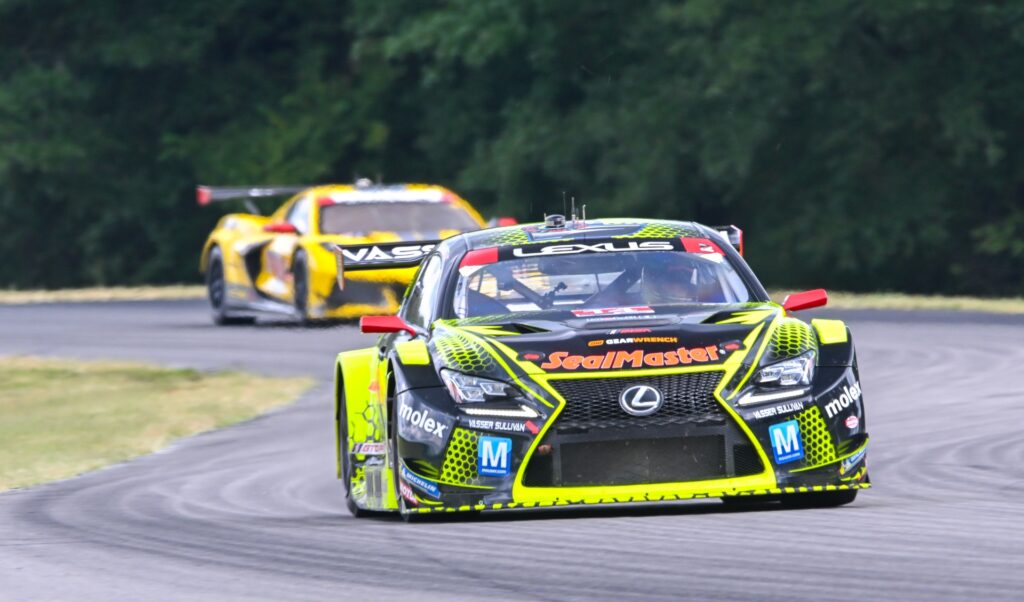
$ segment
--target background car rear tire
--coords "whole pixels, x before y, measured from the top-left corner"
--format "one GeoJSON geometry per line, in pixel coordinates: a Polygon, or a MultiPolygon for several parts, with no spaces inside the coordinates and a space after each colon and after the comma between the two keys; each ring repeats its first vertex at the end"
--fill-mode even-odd
{"type": "Polygon", "coordinates": [[[220,326],[231,325],[251,324],[255,322],[255,318],[246,316],[233,316],[226,307],[226,281],[224,275],[223,259],[220,249],[215,246],[210,252],[206,274],[207,294],[211,306],[213,323],[220,326]]]}
{"type": "Polygon", "coordinates": [[[822,508],[842,506],[851,503],[855,500],[858,493],[857,489],[815,492],[782,495],[780,500],[783,506],[789,508],[822,508]]]}

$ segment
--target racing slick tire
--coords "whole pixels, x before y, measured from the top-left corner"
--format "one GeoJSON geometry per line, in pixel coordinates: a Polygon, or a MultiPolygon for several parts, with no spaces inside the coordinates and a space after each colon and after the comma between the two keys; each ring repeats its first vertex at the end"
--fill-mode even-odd
{"type": "Polygon", "coordinates": [[[308,312],[309,290],[309,278],[308,273],[307,260],[304,252],[300,250],[294,256],[292,269],[293,273],[293,279],[294,307],[299,320],[302,324],[308,324],[312,321],[308,312]]]}
{"type": "Polygon", "coordinates": [[[351,495],[351,457],[348,451],[347,414],[344,393],[340,392],[338,415],[336,420],[337,428],[337,439],[338,453],[341,465],[343,486],[345,490],[345,502],[347,508],[354,518],[363,518],[374,513],[358,507],[351,495]]]}
{"type": "Polygon", "coordinates": [[[722,497],[721,500],[727,507],[740,508],[756,507],[768,503],[780,501],[780,496],[776,495],[752,495],[750,496],[732,496],[722,497]]]}
{"type": "Polygon", "coordinates": [[[837,507],[851,503],[856,499],[858,493],[857,489],[844,490],[813,492],[782,495],[780,501],[783,507],[796,509],[837,507]]]}
{"type": "Polygon", "coordinates": [[[255,323],[255,318],[246,316],[236,316],[231,314],[226,306],[226,282],[224,276],[223,258],[220,249],[215,246],[210,250],[206,275],[207,295],[211,306],[213,322],[219,326],[249,324],[255,323]]]}

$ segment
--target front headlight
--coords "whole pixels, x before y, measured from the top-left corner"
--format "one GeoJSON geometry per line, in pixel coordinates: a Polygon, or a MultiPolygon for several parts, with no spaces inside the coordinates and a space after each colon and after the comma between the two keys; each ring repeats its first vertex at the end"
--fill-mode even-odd
{"type": "Polygon", "coordinates": [[[521,396],[515,387],[505,382],[466,374],[442,368],[440,375],[444,383],[457,403],[475,403],[489,401],[505,400],[521,396]]]}
{"type": "Polygon", "coordinates": [[[511,418],[536,418],[541,415],[533,408],[526,404],[523,393],[516,387],[508,383],[483,377],[469,375],[443,368],[439,374],[454,400],[459,405],[462,412],[474,416],[485,416],[511,418]],[[465,404],[477,404],[483,402],[497,402],[474,407],[465,404]]]}
{"type": "Polygon", "coordinates": [[[816,365],[814,352],[810,351],[800,356],[772,364],[761,368],[755,375],[753,379],[753,386],[737,400],[737,405],[744,406],[801,397],[807,394],[809,390],[807,386],[812,382],[816,365]]]}
{"type": "Polygon", "coordinates": [[[760,369],[754,378],[754,382],[759,385],[788,386],[809,385],[813,377],[815,365],[815,353],[811,351],[795,358],[775,363],[760,369]]]}

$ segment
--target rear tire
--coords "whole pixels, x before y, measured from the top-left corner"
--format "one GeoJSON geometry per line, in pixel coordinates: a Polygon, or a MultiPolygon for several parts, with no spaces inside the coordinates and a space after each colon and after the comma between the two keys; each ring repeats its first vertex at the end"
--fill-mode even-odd
{"type": "Polygon", "coordinates": [[[213,323],[219,326],[250,324],[255,323],[255,318],[246,316],[233,316],[226,307],[227,293],[222,254],[219,248],[215,246],[210,251],[206,276],[208,299],[211,306],[213,323]]]}
{"type": "Polygon", "coordinates": [[[855,500],[858,493],[857,489],[815,492],[782,495],[780,500],[783,506],[789,508],[820,508],[837,507],[851,503],[855,500]]]}

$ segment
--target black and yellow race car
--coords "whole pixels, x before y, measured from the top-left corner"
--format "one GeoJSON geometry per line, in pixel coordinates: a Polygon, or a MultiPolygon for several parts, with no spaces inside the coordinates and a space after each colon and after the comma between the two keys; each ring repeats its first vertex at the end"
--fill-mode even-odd
{"type": "Polygon", "coordinates": [[[223,216],[206,240],[201,255],[200,270],[205,276],[214,321],[218,324],[252,322],[257,315],[273,314],[296,317],[303,321],[354,317],[372,313],[397,311],[403,291],[416,271],[412,268],[365,271],[346,279],[343,289],[338,283],[333,245],[367,243],[400,248],[418,244],[420,238],[438,239],[486,227],[485,221],[469,203],[445,187],[425,184],[379,185],[363,179],[353,185],[332,185],[285,187],[225,188],[199,186],[196,195],[200,205],[235,199],[250,201],[251,213],[234,213],[223,216]],[[291,197],[269,216],[259,215],[250,199],[277,196],[291,197]]]}
{"type": "MultiPolygon", "coordinates": [[[[721,498],[728,502],[775,501],[794,506],[846,505],[870,484],[864,459],[868,441],[856,354],[849,330],[841,320],[815,319],[808,324],[790,314],[827,303],[823,289],[790,295],[782,305],[773,303],[742,257],[742,233],[734,227],[718,229],[688,222],[619,219],[582,222],[553,216],[542,223],[460,234],[426,248],[420,257],[392,258],[401,265],[423,262],[397,316],[363,317],[362,331],[383,334],[373,347],[339,354],[335,368],[338,469],[352,514],[394,510],[409,518],[425,513],[721,498]]],[[[381,260],[348,262],[345,272],[380,268],[381,260]]],[[[336,252],[366,252],[366,247],[341,247],[336,252]]]]}

